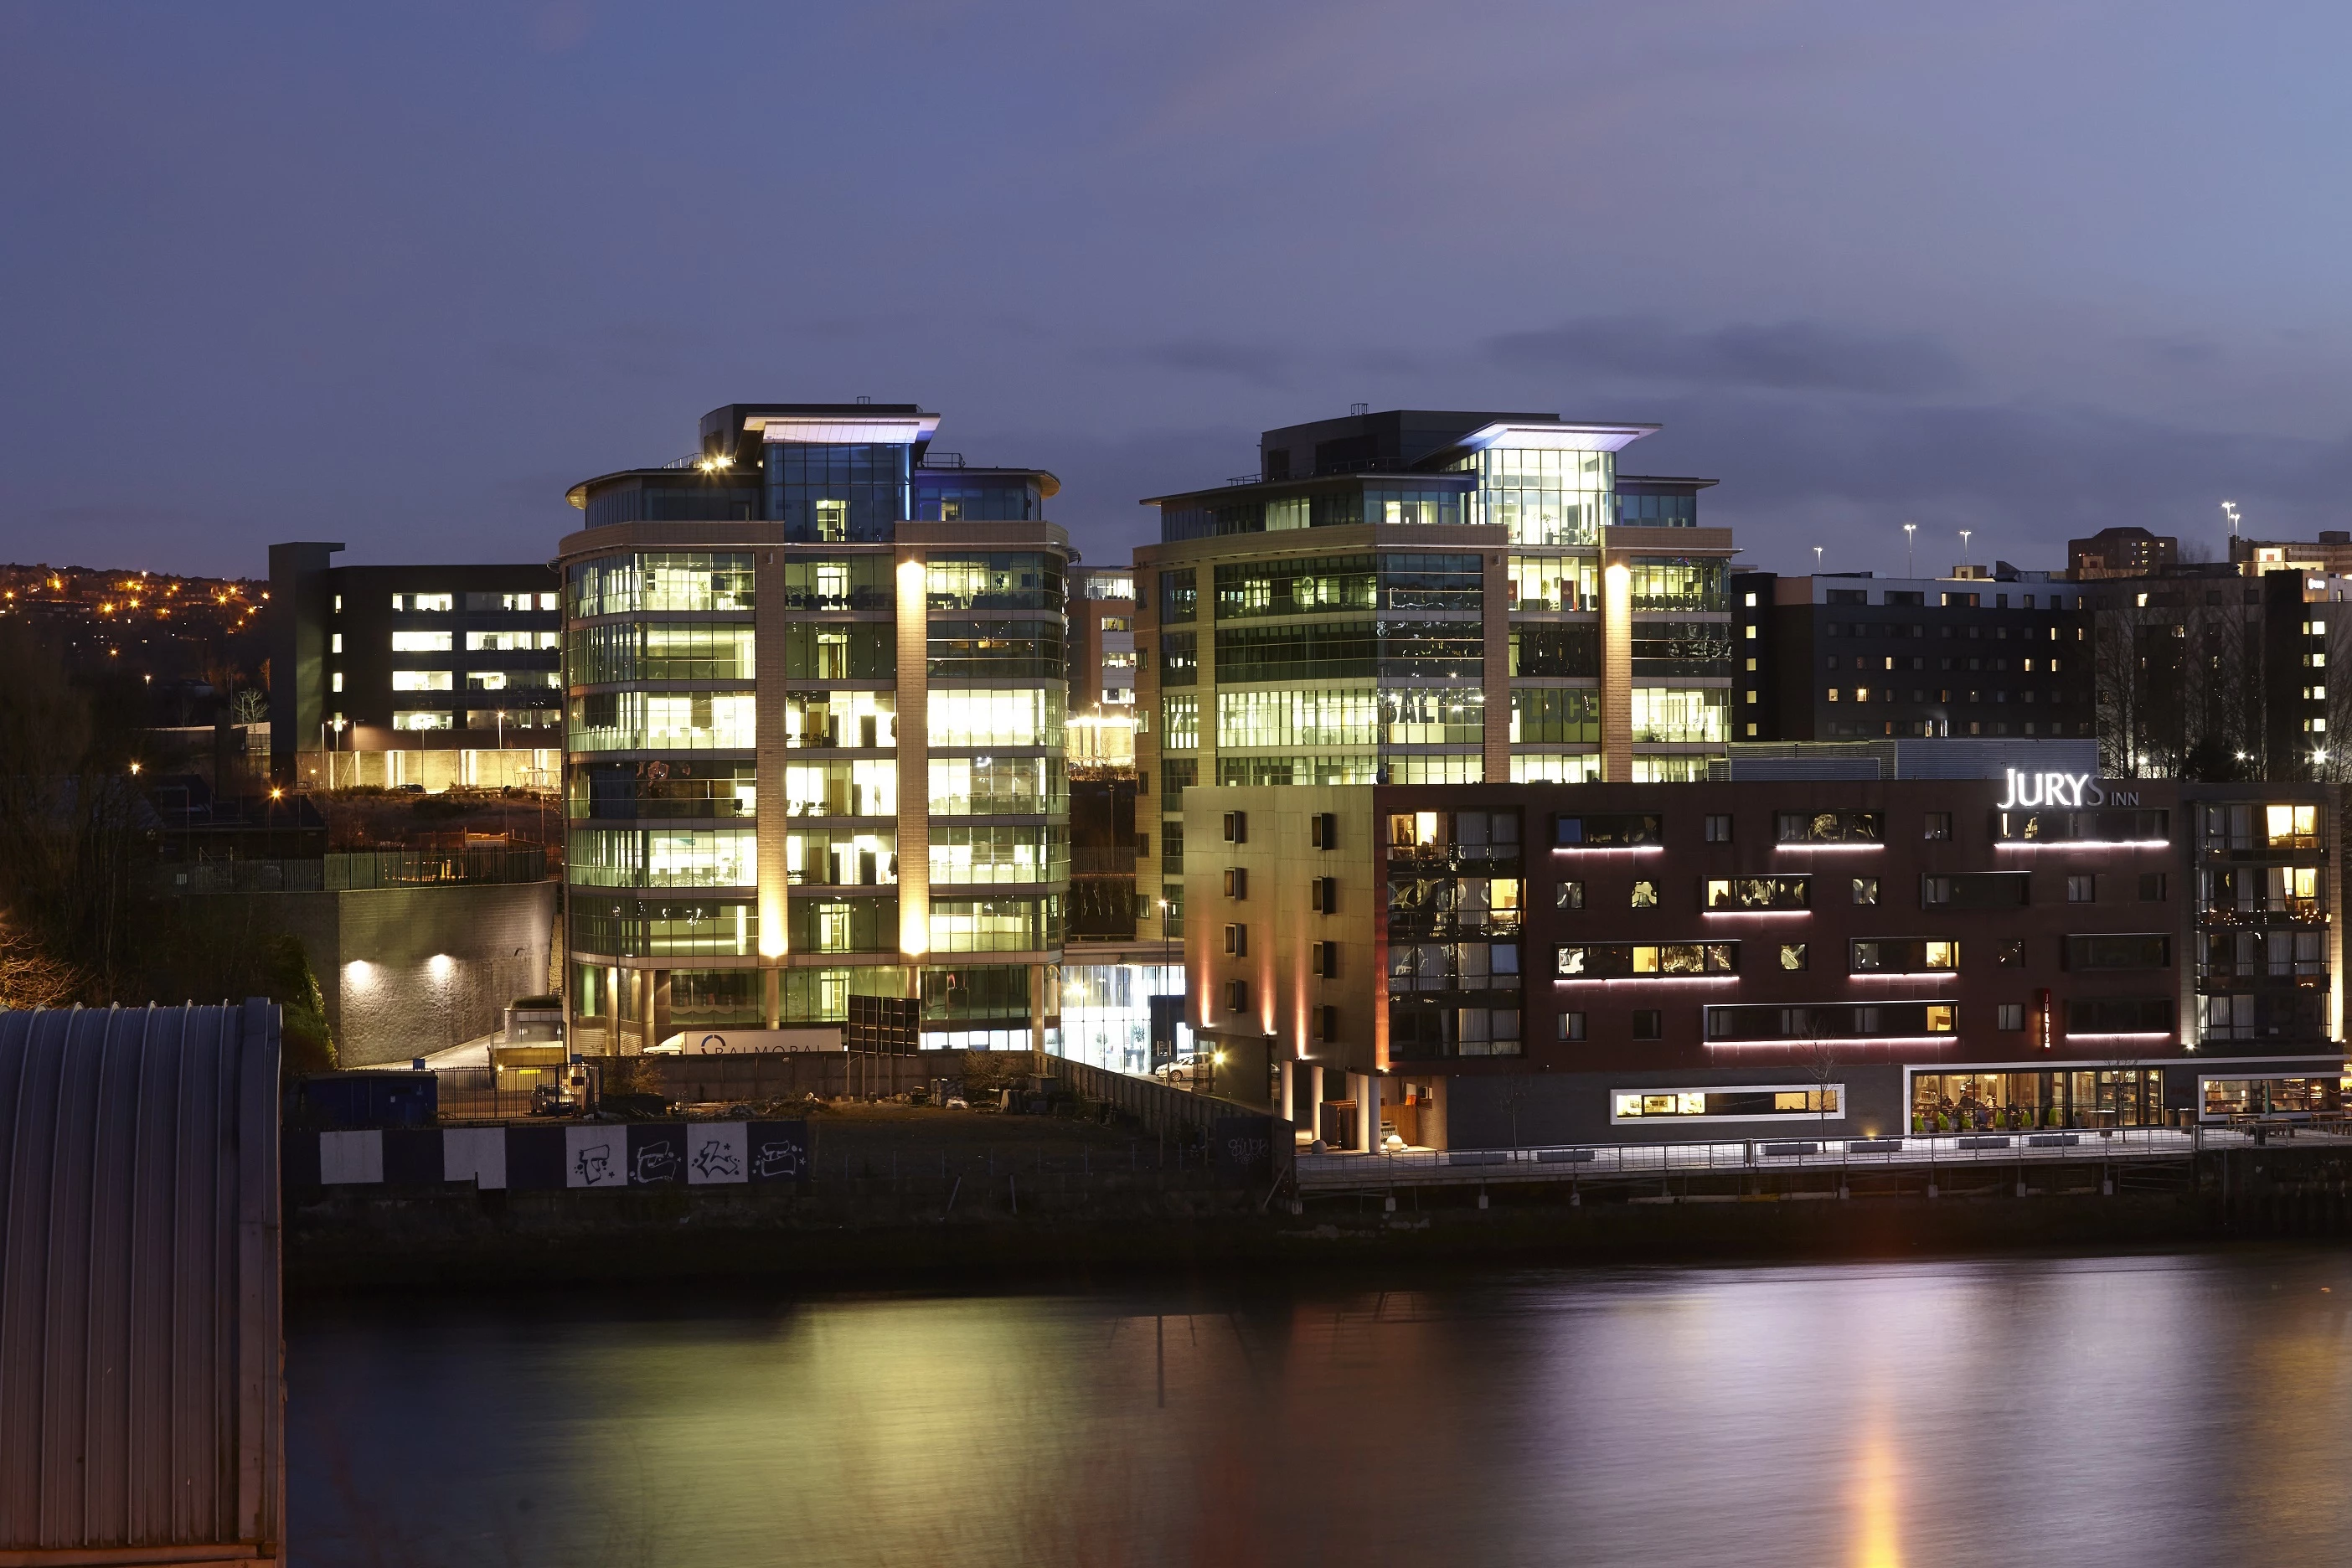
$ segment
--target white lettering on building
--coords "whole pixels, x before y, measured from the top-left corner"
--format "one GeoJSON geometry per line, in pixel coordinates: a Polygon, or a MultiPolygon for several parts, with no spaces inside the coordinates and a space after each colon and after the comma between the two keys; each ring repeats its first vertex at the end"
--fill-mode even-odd
{"type": "MultiPolygon", "coordinates": [[[[2093,775],[2050,772],[2030,773],[2006,769],[2007,795],[1998,805],[1998,809],[2103,805],[2110,799],[2093,775]]],[[[2127,803],[2137,804],[2134,794],[2127,803]]]]}

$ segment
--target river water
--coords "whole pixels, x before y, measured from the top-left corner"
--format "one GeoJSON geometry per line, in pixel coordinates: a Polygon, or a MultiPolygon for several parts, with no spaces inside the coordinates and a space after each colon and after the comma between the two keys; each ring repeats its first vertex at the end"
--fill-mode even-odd
{"type": "Polygon", "coordinates": [[[289,1318],[290,1543],[294,1564],[1243,1564],[1265,1563],[2059,1564],[2352,1563],[2352,1257],[2336,1248],[2271,1248],[2147,1257],[1472,1273],[1384,1289],[1360,1280],[1120,1288],[1078,1293],[796,1298],[711,1289],[293,1306],[289,1318]]]}

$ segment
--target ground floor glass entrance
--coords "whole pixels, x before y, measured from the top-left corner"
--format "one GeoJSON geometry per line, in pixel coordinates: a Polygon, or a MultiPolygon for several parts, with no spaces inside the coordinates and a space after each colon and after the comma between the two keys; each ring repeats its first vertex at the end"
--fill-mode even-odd
{"type": "Polygon", "coordinates": [[[2167,1123],[2160,1068],[2104,1068],[2071,1071],[1920,1072],[1912,1079],[1911,1127],[1917,1133],[2059,1128],[2153,1126],[2167,1123]]]}

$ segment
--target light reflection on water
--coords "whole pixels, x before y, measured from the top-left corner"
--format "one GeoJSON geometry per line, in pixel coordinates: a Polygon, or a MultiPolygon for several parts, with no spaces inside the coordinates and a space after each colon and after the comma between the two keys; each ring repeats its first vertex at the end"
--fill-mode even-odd
{"type": "Polygon", "coordinates": [[[2352,1380],[2347,1335],[2352,1269],[2338,1251],[2274,1249],[2157,1258],[1491,1274],[1388,1291],[1350,1284],[1129,1289],[1080,1295],[791,1300],[710,1291],[341,1307],[298,1304],[289,1316],[290,1542],[295,1564],[1178,1563],[1328,1563],[1810,1564],[2338,1563],[2352,1557],[2352,1380]]]}

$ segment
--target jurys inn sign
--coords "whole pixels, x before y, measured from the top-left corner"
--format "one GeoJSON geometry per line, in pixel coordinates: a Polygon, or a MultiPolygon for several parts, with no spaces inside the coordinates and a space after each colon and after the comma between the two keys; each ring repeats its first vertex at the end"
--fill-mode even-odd
{"type": "Polygon", "coordinates": [[[2093,775],[2050,772],[2030,773],[2006,769],[2006,794],[1997,809],[2114,805],[2137,806],[2139,793],[2105,787],[2093,775]]]}

